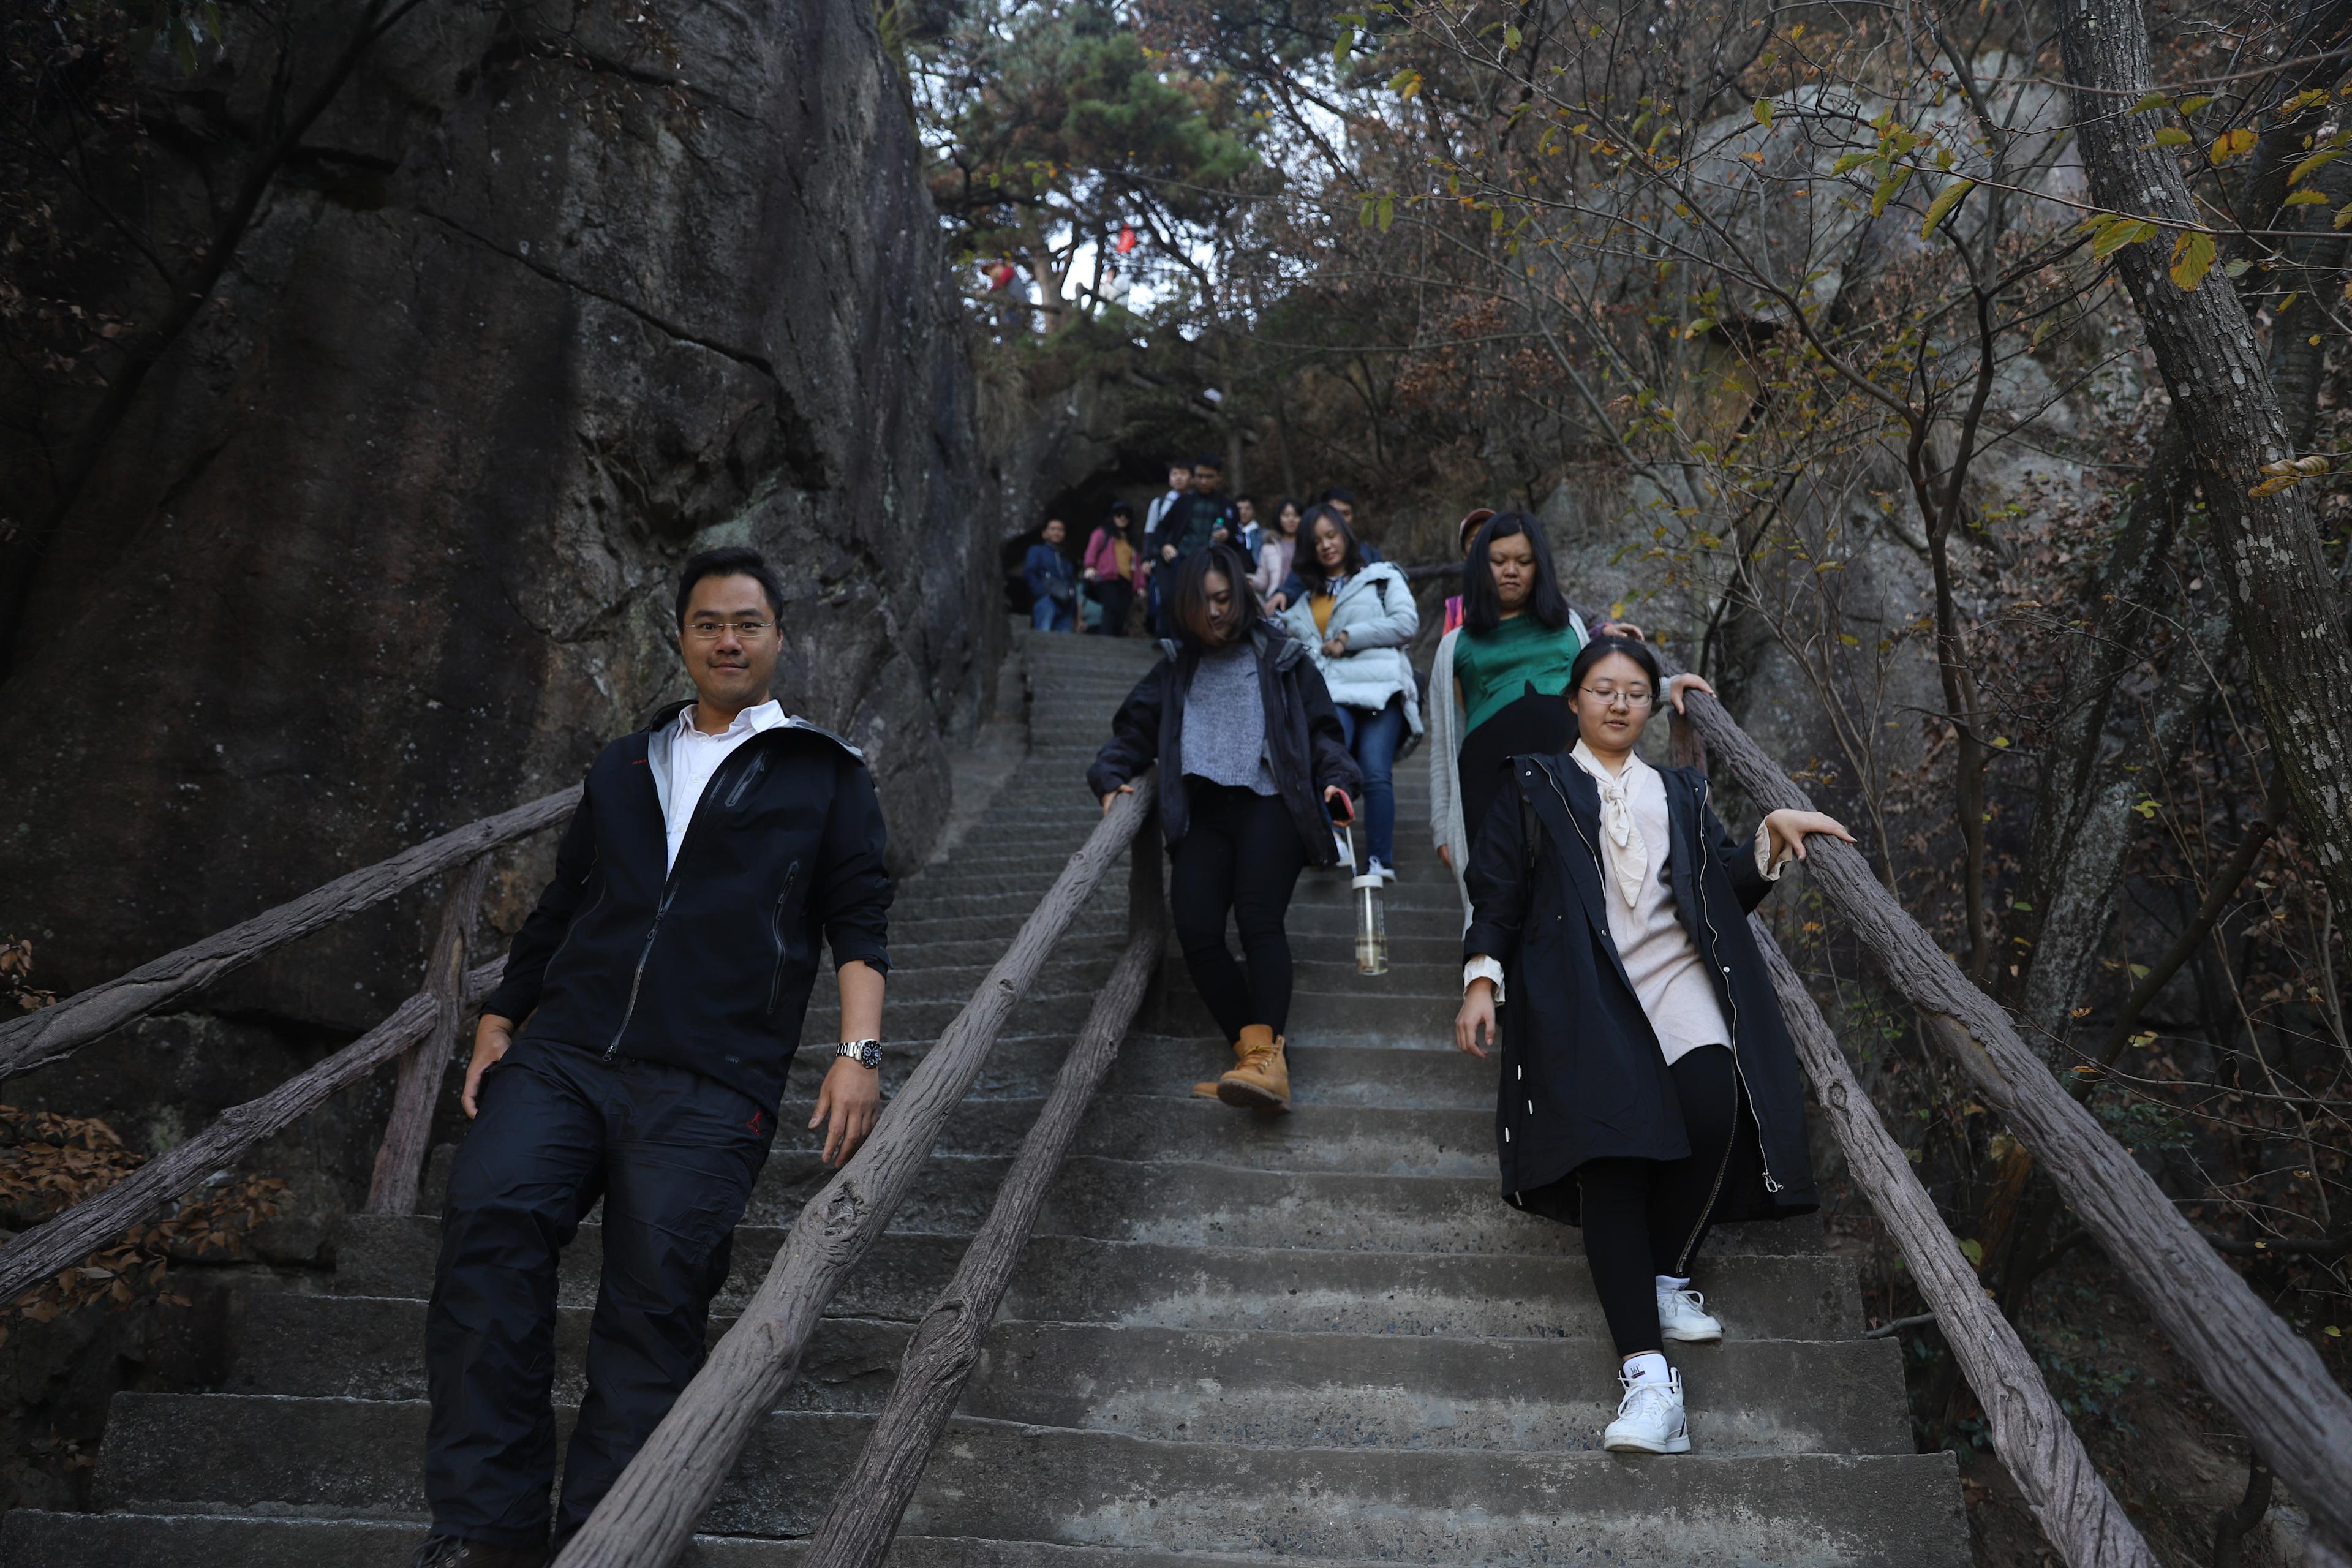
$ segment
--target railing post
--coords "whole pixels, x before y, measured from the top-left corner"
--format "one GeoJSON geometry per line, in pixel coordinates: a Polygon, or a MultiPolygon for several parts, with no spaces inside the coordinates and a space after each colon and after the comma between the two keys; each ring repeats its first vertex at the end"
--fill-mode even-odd
{"type": "Polygon", "coordinates": [[[432,1121],[443,1076],[457,1045],[464,1014],[464,992],[471,931],[478,913],[489,869],[489,856],[484,853],[465,865],[453,877],[436,938],[427,963],[425,987],[436,1007],[433,1027],[422,1041],[398,1058],[393,1105],[375,1161],[370,1192],[362,1213],[404,1216],[415,1213],[432,1121]]]}

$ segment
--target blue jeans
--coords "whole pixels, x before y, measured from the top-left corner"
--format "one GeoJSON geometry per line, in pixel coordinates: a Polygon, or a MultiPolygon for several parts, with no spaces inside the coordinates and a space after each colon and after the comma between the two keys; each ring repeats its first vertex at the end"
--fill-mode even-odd
{"type": "Polygon", "coordinates": [[[1344,705],[1336,708],[1348,747],[1358,762],[1363,778],[1370,858],[1394,867],[1393,841],[1396,812],[1392,773],[1395,758],[1407,729],[1400,694],[1377,712],[1344,705]]]}
{"type": "Polygon", "coordinates": [[[1046,597],[1040,597],[1032,604],[1033,628],[1045,632],[1071,632],[1075,624],[1074,605],[1046,597]]]}

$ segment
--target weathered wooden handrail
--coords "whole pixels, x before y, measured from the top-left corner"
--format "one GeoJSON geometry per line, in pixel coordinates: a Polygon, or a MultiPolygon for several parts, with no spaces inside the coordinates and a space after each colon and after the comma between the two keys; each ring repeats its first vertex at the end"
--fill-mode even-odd
{"type": "MultiPolygon", "coordinates": [[[[251,1145],[277,1132],[430,1033],[441,1011],[441,1001],[428,988],[411,996],[377,1026],[332,1055],[257,1099],[228,1110],[202,1132],[143,1164],[127,1177],[22,1234],[0,1251],[0,1302],[12,1301],[37,1283],[77,1263],[121,1232],[153,1215],[215,1173],[227,1169],[251,1145]]],[[[495,988],[504,960],[475,968],[465,976],[463,1005],[476,1005],[495,988]]]]}
{"type": "Polygon", "coordinates": [[[1760,918],[1749,920],[1806,1073],[1855,1180],[1874,1212],[1892,1235],[1936,1321],[1987,1414],[1995,1448],[2050,1541],[2071,1568],[2158,1568],[2158,1560],[2105,1484],[2013,1328],[1987,1293],[1895,1138],[1887,1131],[1809,992],[1760,918]]]}
{"type": "Polygon", "coordinates": [[[1040,902],[1009,947],[887,1107],[864,1148],[806,1205],[751,1302],[558,1560],[559,1568],[649,1568],[672,1563],[686,1546],[756,1426],[793,1380],[811,1333],[842,1280],[869,1249],[908,1192],[949,1114],[969,1091],[1012,1010],[1106,871],[1150,818],[1157,777],[1146,774],[1132,795],[1120,795],[1040,902]]]}
{"type": "Polygon", "coordinates": [[[398,1058],[394,1093],[373,1172],[370,1192],[362,1212],[372,1215],[405,1215],[415,1212],[433,1118],[445,1074],[457,1044],[465,1012],[463,994],[472,928],[478,917],[489,870],[489,857],[484,854],[456,874],[426,971],[426,990],[436,1000],[436,1018],[427,1037],[398,1058]]]}
{"type": "MultiPolygon", "coordinates": [[[[2244,1428],[2256,1450],[2309,1509],[2321,1531],[2352,1542],[2352,1396],[2334,1383],[2315,1350],[2263,1302],[2084,1105],[2070,1098],[1998,1004],[1972,983],[1876,879],[1857,849],[1822,836],[1809,840],[1808,879],[1839,910],[1894,987],[1926,1016],[1930,1031],[2019,1140],[2032,1149],[2090,1233],[2133,1285],[2169,1339],[2244,1428]]],[[[1691,694],[1686,706],[1717,763],[1760,807],[1811,809],[1811,802],[1711,695],[1691,694]]]]}
{"type": "Polygon", "coordinates": [[[225,931],[35,1012],[0,1023],[0,1080],[23,1073],[65,1057],[100,1036],[275,950],[506,844],[566,819],[577,804],[581,789],[573,786],[504,813],[474,822],[343,877],[225,931]]]}
{"type": "Polygon", "coordinates": [[[811,1568],[878,1568],[978,1359],[982,1337],[993,1320],[1051,1187],[1150,984],[1163,949],[1159,847],[1146,833],[1131,847],[1131,938],[1089,1014],[992,1205],[947,1288],[920,1319],[885,1405],[814,1540],[811,1568]]]}

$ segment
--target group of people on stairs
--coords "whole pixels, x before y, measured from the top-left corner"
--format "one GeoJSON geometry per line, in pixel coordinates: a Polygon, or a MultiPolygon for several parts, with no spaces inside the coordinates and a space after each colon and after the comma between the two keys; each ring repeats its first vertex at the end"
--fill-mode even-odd
{"type": "MultiPolygon", "coordinates": [[[[857,748],[782,709],[770,693],[784,643],[778,578],[756,552],[729,547],[689,559],[676,591],[677,646],[696,693],[604,748],[477,1029],[461,1101],[473,1124],[453,1163],[425,1334],[430,1404],[425,1478],[434,1521],[417,1568],[539,1568],[590,1516],[703,1362],[710,1303],[728,1276],[732,1234],[771,1149],[777,1110],[821,960],[831,950],[843,1034],[810,1118],[834,1166],[852,1158],[877,1121],[891,884],[879,799],[857,748]],[[559,1500],[552,1388],[560,1255],[601,1201],[602,1273],[559,1500]]],[[[1814,1209],[1795,1056],[1745,918],[1811,833],[1846,834],[1826,816],[1777,810],[1742,844],[1714,817],[1700,773],[1646,763],[1636,748],[1657,702],[1705,683],[1668,679],[1636,626],[1587,624],[1567,604],[1537,521],[1507,512],[1465,520],[1465,589],[1433,681],[1433,837],[1465,892],[1464,989],[1454,1044],[1476,1057],[1500,1046],[1496,1148],[1505,1197],[1523,1209],[1578,1226],[1622,1367],[1610,1448],[1681,1453],[1690,1447],[1679,1378],[1662,1345],[1721,1337],[1690,1277],[1711,1226],[1814,1209]]],[[[1156,762],[1175,925],[1190,974],[1231,1047],[1233,1066],[1193,1091],[1260,1112],[1286,1110],[1292,964],[1285,916],[1303,868],[1339,862],[1332,825],[1370,816],[1372,865],[1388,869],[1394,826],[1389,775],[1400,735],[1423,731],[1419,687],[1405,651],[1419,625],[1408,581],[1358,540],[1343,500],[1302,511],[1288,555],[1249,557],[1228,531],[1163,563],[1164,655],[1121,704],[1088,778],[1105,810],[1156,762]],[[1224,944],[1228,916],[1241,931],[1241,961],[1224,944]]]]}
{"type": "MultiPolygon", "coordinates": [[[[1478,510],[1464,520],[1465,579],[1429,678],[1432,837],[1464,891],[1464,998],[1454,1024],[1456,1048],[1483,1059],[1500,1047],[1496,1144],[1506,1201],[1578,1227],[1620,1363],[1621,1397],[1603,1446],[1615,1450],[1682,1454],[1691,1447],[1681,1373],[1664,1360],[1664,1342],[1713,1342],[1725,1331],[1691,1282],[1696,1258],[1716,1223],[1792,1217],[1816,1210],[1795,1052],[1746,919],[1813,833],[1852,838],[1827,815],[1778,809],[1743,844],[1714,816],[1702,773],[1651,765],[1637,748],[1656,704],[1712,689],[1687,673],[1669,679],[1638,626],[1610,620],[1591,633],[1564,595],[1539,521],[1524,513],[1478,510]]],[[[1386,777],[1400,731],[1423,732],[1417,681],[1404,651],[1418,626],[1409,584],[1394,568],[1368,559],[1345,521],[1318,509],[1302,521],[1297,592],[1261,598],[1263,577],[1236,549],[1213,542],[1175,575],[1163,657],[1122,702],[1087,777],[1105,811],[1157,762],[1176,933],[1193,984],[1232,1049],[1234,1066],[1192,1090],[1253,1111],[1286,1111],[1292,1099],[1286,1033],[1293,981],[1285,915],[1303,868],[1339,859],[1331,827],[1367,801],[1376,869],[1390,870],[1395,803],[1386,777]],[[1229,916],[1244,948],[1238,963],[1225,942],[1229,916]]]]}

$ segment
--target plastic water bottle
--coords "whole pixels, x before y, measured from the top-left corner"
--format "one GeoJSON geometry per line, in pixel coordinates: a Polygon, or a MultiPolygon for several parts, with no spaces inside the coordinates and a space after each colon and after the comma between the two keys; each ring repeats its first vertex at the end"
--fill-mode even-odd
{"type": "Polygon", "coordinates": [[[1359,973],[1367,975],[1386,974],[1389,967],[1383,879],[1376,874],[1356,876],[1351,881],[1356,912],[1355,949],[1359,973]]]}
{"type": "MultiPolygon", "coordinates": [[[[1388,972],[1388,946],[1385,916],[1385,882],[1377,874],[1353,876],[1351,888],[1356,914],[1355,928],[1356,959],[1360,974],[1382,975],[1388,972]]],[[[1340,827],[1336,835],[1343,861],[1352,871],[1356,865],[1351,828],[1340,827]]]]}

